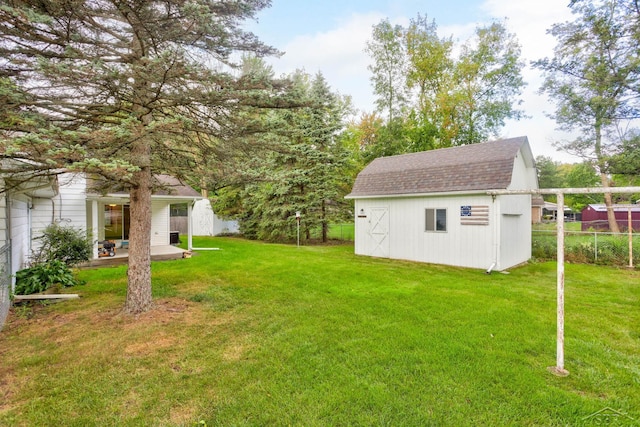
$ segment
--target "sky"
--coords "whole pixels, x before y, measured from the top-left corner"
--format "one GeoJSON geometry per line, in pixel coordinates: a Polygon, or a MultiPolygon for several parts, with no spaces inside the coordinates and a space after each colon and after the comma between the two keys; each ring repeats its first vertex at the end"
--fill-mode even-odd
{"type": "Polygon", "coordinates": [[[554,141],[571,139],[571,135],[557,131],[555,122],[546,115],[554,112],[554,106],[545,95],[537,94],[542,82],[541,72],[530,67],[530,61],[552,56],[555,39],[546,32],[553,24],[573,19],[566,0],[449,0],[329,0],[317,1],[295,0],[272,0],[272,5],[258,13],[256,21],[248,23],[248,29],[253,32],[263,41],[285,53],[279,58],[268,58],[267,62],[272,65],[277,75],[290,73],[297,69],[303,69],[310,74],[322,73],[333,90],[343,95],[351,95],[354,107],[360,112],[373,112],[375,99],[370,81],[371,74],[367,67],[371,60],[364,50],[367,41],[371,39],[372,27],[387,17],[392,24],[406,25],[419,14],[437,22],[439,36],[452,36],[461,43],[469,38],[477,26],[486,25],[496,20],[504,21],[509,31],[515,34],[522,47],[522,58],[527,65],[522,74],[527,85],[521,97],[524,102],[520,106],[530,118],[508,122],[501,132],[500,137],[528,136],[534,156],[544,155],[561,162],[574,163],[581,159],[557,150],[553,145],[554,141]]]}

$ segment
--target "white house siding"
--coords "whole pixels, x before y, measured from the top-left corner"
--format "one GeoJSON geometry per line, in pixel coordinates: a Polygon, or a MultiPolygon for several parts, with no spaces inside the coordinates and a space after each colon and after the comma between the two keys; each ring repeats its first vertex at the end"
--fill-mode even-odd
{"type": "Polygon", "coordinates": [[[361,199],[356,199],[356,223],[355,254],[385,257],[381,244],[388,244],[388,258],[488,269],[497,257],[495,213],[497,208],[490,196],[478,195],[461,196],[361,199]],[[461,206],[489,206],[489,225],[461,225],[461,206]],[[429,208],[438,209],[447,208],[447,232],[425,231],[425,211],[429,208]],[[372,209],[388,208],[388,233],[385,240],[371,235],[372,219],[372,209]]]}
{"type": "Polygon", "coordinates": [[[87,226],[86,199],[86,180],[83,174],[64,174],[59,177],[60,195],[56,200],[61,203],[55,207],[57,208],[55,222],[66,223],[86,230],[87,226]]]}
{"type": "Polygon", "coordinates": [[[56,223],[62,226],[69,226],[85,230],[87,229],[86,199],[86,180],[81,174],[63,174],[58,177],[59,189],[59,193],[52,198],[33,198],[32,221],[32,229],[33,237],[37,239],[33,240],[34,250],[39,245],[37,237],[41,235],[45,228],[51,224],[56,223]]]}
{"type": "Polygon", "coordinates": [[[11,273],[14,274],[18,271],[26,266],[31,252],[30,213],[29,206],[31,202],[29,198],[23,195],[14,195],[9,197],[10,223],[9,236],[11,240],[11,273]]]}
{"type": "Polygon", "coordinates": [[[151,246],[161,246],[170,244],[170,239],[169,234],[170,230],[170,202],[162,200],[152,200],[152,223],[151,246]]]}
{"type": "Polygon", "coordinates": [[[0,195],[0,248],[7,244],[9,240],[8,221],[8,213],[7,198],[4,193],[0,195]]]}

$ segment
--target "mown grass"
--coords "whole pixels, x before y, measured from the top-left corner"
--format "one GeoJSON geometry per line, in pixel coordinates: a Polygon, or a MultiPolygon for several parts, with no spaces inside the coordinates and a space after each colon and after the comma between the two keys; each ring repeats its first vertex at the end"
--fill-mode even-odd
{"type": "Polygon", "coordinates": [[[81,299],[12,314],[0,337],[0,425],[173,425],[244,426],[281,425],[327,426],[331,425],[488,425],[595,425],[603,419],[587,417],[607,407],[628,415],[615,420],[629,426],[640,420],[640,272],[582,265],[566,265],[566,367],[572,374],[565,378],[554,377],[546,368],[555,364],[555,263],[534,263],[504,274],[354,256],[352,246],[300,247],[249,242],[238,239],[202,238],[194,241],[196,247],[217,246],[219,251],[201,251],[190,259],[153,264],[155,309],[134,319],[120,314],[126,290],[125,267],[80,271],[87,285],[71,290],[82,295],[81,299]]]}

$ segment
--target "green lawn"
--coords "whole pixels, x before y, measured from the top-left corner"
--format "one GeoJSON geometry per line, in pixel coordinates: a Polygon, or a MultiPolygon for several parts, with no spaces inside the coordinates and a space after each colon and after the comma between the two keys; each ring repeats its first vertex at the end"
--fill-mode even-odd
{"type": "Polygon", "coordinates": [[[555,364],[556,274],[555,263],[530,264],[505,274],[354,256],[352,246],[300,247],[259,243],[230,238],[193,239],[196,247],[217,246],[220,251],[203,251],[186,260],[153,263],[155,309],[134,319],[120,314],[126,290],[125,267],[81,271],[88,284],[70,291],[82,294],[82,299],[32,308],[15,308],[0,336],[0,425],[129,426],[282,426],[386,425],[391,426],[543,426],[596,425],[608,420],[593,414],[605,408],[627,415],[613,419],[621,425],[637,425],[640,412],[640,271],[581,265],[566,265],[566,368],[572,373],[563,379],[550,374],[546,368],[555,364]]]}
{"type": "Polygon", "coordinates": [[[329,228],[329,238],[332,239],[346,241],[354,241],[355,228],[353,223],[343,223],[341,224],[331,224],[329,228]]]}

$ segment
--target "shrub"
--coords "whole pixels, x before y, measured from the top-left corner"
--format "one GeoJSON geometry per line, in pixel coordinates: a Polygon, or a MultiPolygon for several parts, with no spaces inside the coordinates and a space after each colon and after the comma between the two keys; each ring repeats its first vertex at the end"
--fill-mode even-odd
{"type": "Polygon", "coordinates": [[[39,264],[29,268],[21,270],[16,273],[16,283],[14,293],[17,295],[27,295],[42,292],[53,286],[58,285],[62,287],[70,287],[81,283],[76,280],[69,266],[62,261],[58,260],[52,260],[48,262],[39,264]]]}
{"type": "Polygon", "coordinates": [[[54,260],[61,261],[70,267],[91,259],[93,249],[91,239],[84,230],[76,228],[63,226],[56,224],[51,224],[45,228],[41,236],[37,237],[41,244],[40,248],[33,253],[32,260],[34,264],[49,263],[54,260]]]}
{"type": "Polygon", "coordinates": [[[593,242],[579,242],[565,247],[565,259],[567,262],[578,263],[582,263],[586,264],[595,262],[595,247],[593,242]]]}
{"type": "Polygon", "coordinates": [[[556,259],[557,253],[557,246],[553,236],[534,236],[532,243],[532,257],[541,260],[551,260],[556,259]]]}

